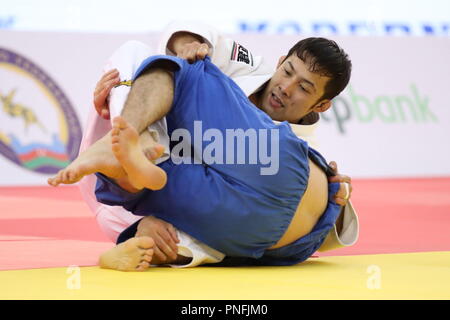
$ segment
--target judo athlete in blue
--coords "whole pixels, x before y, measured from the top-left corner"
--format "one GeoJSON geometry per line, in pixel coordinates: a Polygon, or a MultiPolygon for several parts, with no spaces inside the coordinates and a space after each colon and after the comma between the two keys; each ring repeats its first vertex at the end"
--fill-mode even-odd
{"type": "MultiPolygon", "coordinates": [[[[308,158],[329,176],[331,171],[323,157],[295,135],[286,121],[276,125],[267,114],[255,107],[237,85],[212,64],[209,58],[189,65],[185,60],[169,56],[154,56],[145,60],[135,75],[135,79],[153,65],[170,64],[174,70],[174,94],[172,107],[166,116],[169,136],[179,129],[186,130],[192,138],[197,134],[196,122],[201,121],[202,131],[213,130],[224,137],[232,130],[253,130],[266,133],[258,136],[258,147],[267,146],[267,154],[276,155],[279,165],[270,168],[259,159],[254,163],[249,163],[248,159],[253,151],[251,143],[245,145],[246,159],[244,165],[237,160],[218,163],[205,161],[198,163],[194,161],[177,163],[173,157],[159,165],[167,174],[167,184],[159,191],[145,189],[136,193],[127,192],[99,172],[96,194],[98,201],[110,205],[120,205],[137,215],[151,215],[164,220],[213,248],[223,253],[230,259],[246,265],[290,265],[299,263],[307,259],[319,248],[338,217],[341,207],[332,200],[339,187],[338,183],[328,183],[328,202],[325,210],[311,232],[287,245],[274,249],[268,249],[275,245],[287,230],[307,188],[310,169],[308,158]]],[[[201,158],[210,141],[203,141],[199,144],[191,143],[194,157],[201,158]]],[[[119,238],[118,243],[135,236],[137,223],[123,232],[119,238]]],[[[231,159],[230,152],[240,152],[236,148],[225,145],[223,159],[231,159]]]]}

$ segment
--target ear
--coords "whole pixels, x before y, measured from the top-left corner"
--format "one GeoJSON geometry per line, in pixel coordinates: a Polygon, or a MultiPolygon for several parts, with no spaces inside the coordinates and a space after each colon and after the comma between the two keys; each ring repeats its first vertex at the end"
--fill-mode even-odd
{"type": "Polygon", "coordinates": [[[321,101],[314,106],[312,110],[319,113],[327,111],[332,105],[331,101],[327,99],[321,101]]]}
{"type": "Polygon", "coordinates": [[[281,56],[278,61],[277,68],[279,68],[286,58],[286,55],[282,56],[281,56]]]}

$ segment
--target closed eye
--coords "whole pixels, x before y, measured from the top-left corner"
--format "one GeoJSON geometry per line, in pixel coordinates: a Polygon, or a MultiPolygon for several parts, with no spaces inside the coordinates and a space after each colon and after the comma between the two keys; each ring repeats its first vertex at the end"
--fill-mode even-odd
{"type": "MultiPolygon", "coordinates": [[[[301,90],[308,94],[310,93],[304,86],[300,85],[301,90]]],[[[291,76],[291,72],[290,72],[285,68],[283,68],[285,73],[287,76],[291,76]]]]}

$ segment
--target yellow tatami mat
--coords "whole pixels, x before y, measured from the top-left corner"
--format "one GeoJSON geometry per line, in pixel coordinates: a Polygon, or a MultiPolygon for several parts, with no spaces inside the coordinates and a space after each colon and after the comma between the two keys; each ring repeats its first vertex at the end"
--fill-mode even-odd
{"type": "Polygon", "coordinates": [[[450,299],[450,252],[415,253],[329,257],[313,258],[299,265],[288,267],[242,267],[236,268],[200,267],[188,269],[153,268],[143,273],[127,273],[101,269],[97,267],[77,267],[7,271],[0,271],[0,299],[116,299],[201,300],[262,299],[266,300],[315,299],[450,299]]]}

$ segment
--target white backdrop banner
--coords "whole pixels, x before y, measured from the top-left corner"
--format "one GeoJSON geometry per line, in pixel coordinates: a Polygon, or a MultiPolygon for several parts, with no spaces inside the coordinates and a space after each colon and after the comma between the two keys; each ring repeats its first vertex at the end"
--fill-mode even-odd
{"type": "MultiPolygon", "coordinates": [[[[337,161],[340,171],[355,178],[392,177],[430,177],[450,175],[450,105],[448,82],[450,71],[450,40],[443,38],[345,38],[334,38],[349,54],[353,63],[353,72],[350,84],[342,94],[334,100],[334,107],[323,115],[318,132],[319,149],[328,159],[337,161]]],[[[1,31],[0,36],[0,185],[44,185],[47,178],[66,165],[76,156],[88,112],[92,105],[93,90],[106,60],[114,50],[127,40],[138,40],[154,46],[158,35],[137,34],[129,35],[62,33],[36,33],[1,31]]],[[[256,55],[262,55],[275,66],[278,58],[300,39],[295,36],[278,36],[241,34],[233,37],[256,55]]]]}
{"type": "Polygon", "coordinates": [[[8,1],[1,1],[0,22],[0,29],[24,31],[102,32],[125,33],[157,32],[164,26],[173,20],[183,20],[188,19],[216,25],[223,32],[232,33],[293,34],[302,36],[306,34],[341,36],[353,35],[360,36],[450,36],[450,2],[446,0],[324,0],[318,1],[296,0],[284,0],[277,5],[273,0],[244,1],[240,0],[215,1],[199,6],[184,0],[158,1],[136,0],[72,0],[68,1],[52,0],[20,0],[8,1]]]}

